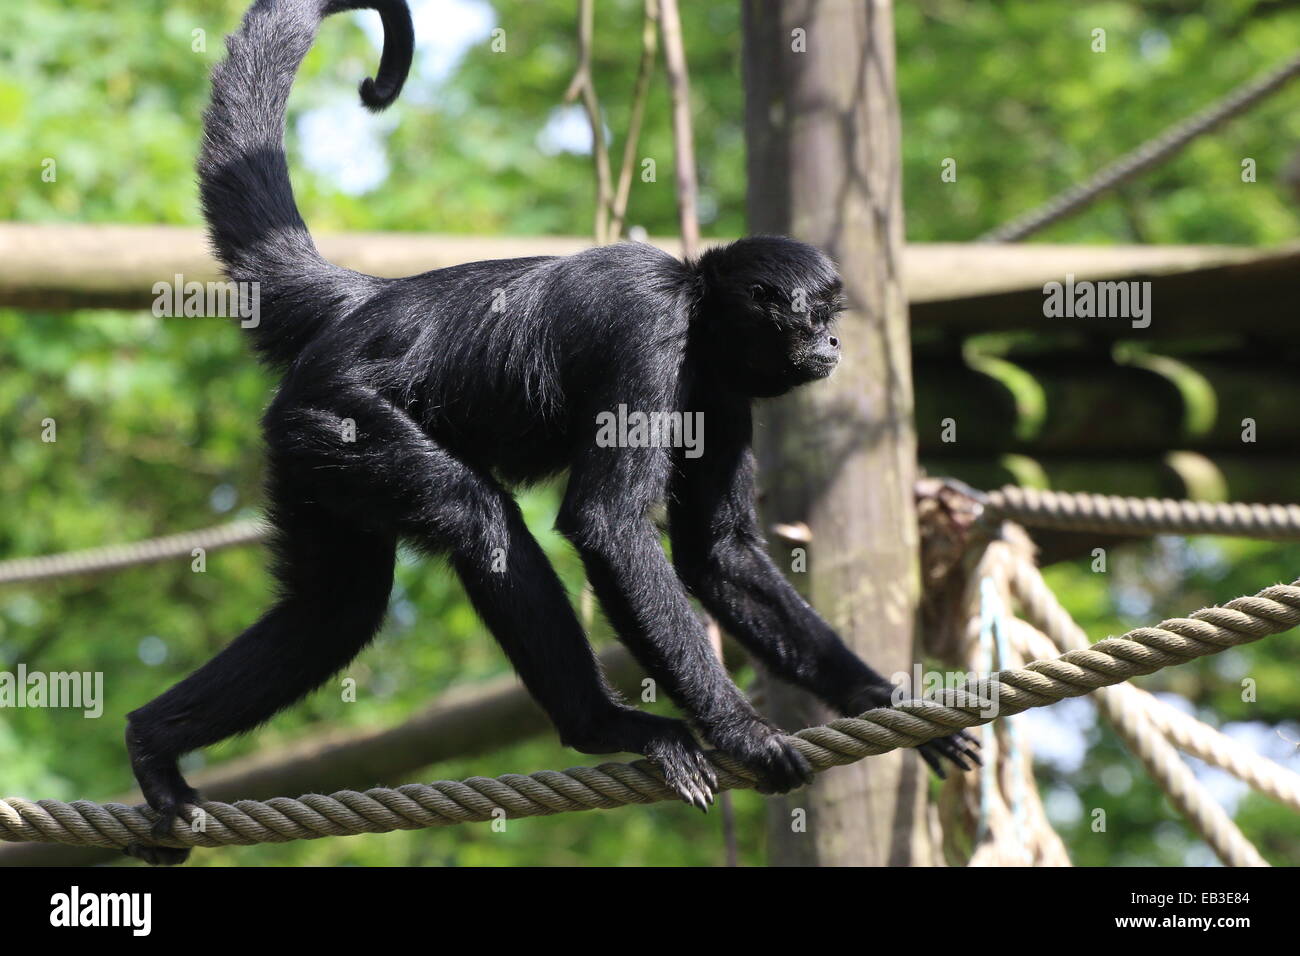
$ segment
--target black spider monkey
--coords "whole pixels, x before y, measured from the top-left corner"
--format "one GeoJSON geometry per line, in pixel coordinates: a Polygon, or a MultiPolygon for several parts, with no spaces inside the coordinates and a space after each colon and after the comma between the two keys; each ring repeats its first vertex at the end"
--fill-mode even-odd
{"type": "MultiPolygon", "coordinates": [[[[784,792],[808,782],[811,772],[800,754],[753,707],[716,660],[687,589],[765,666],[848,716],[889,701],[894,686],[858,659],[784,578],[766,554],[752,503],[751,402],[827,376],[840,358],[832,323],[840,308],[841,282],[830,259],[810,245],[779,237],[748,237],[684,263],[648,245],[628,242],[567,256],[477,262],[399,279],[381,279],[334,266],[319,255],[295,206],[281,140],[291,82],[324,16],[344,10],[375,8],[386,30],[380,69],[359,89],[365,106],[378,111],[396,99],[412,62],[413,28],[404,0],[256,0],[228,44],[230,56],[216,67],[198,169],[210,239],[231,281],[260,283],[261,322],[252,330],[256,349],[284,378],[264,417],[278,601],[212,661],[130,716],[126,737],[133,770],[163,832],[197,795],[177,769],[180,755],[257,726],[337,673],[373,638],[386,613],[399,537],[450,559],[475,607],[567,745],[584,753],[638,752],[652,759],[681,798],[704,809],[717,780],[686,723],[630,708],[607,687],[568,598],[506,487],[570,471],[557,526],[581,554],[590,581],[618,635],[709,743],[750,767],[767,792],[784,792]],[[666,447],[599,447],[595,416],[622,405],[639,412],[701,412],[707,432],[698,458],[666,447]],[[666,498],[674,564],[666,558],[649,511],[666,498]]],[[[936,771],[940,755],[965,768],[971,739],[956,735],[921,749],[936,771]]],[[[179,862],[186,853],[148,845],[131,851],[154,862],[179,862]]]]}

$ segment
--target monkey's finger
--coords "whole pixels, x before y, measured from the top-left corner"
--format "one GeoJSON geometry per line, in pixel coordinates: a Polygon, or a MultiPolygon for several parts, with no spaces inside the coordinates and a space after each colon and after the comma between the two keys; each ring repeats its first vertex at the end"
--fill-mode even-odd
{"type": "Polygon", "coordinates": [[[697,757],[697,771],[695,777],[695,785],[697,789],[703,796],[708,806],[713,806],[717,784],[716,779],[710,771],[707,759],[702,754],[697,757]]]}
{"type": "Polygon", "coordinates": [[[703,812],[707,812],[709,790],[700,780],[697,776],[687,772],[677,781],[671,784],[683,801],[703,812]]]}
{"type": "Polygon", "coordinates": [[[799,778],[804,786],[811,783],[815,776],[811,766],[803,755],[792,749],[790,752],[792,759],[793,771],[799,778]]]}
{"type": "Polygon", "coordinates": [[[945,771],[939,758],[943,757],[964,771],[968,771],[972,768],[966,761],[970,761],[979,766],[983,765],[978,749],[979,741],[974,737],[965,731],[960,731],[947,737],[930,741],[918,748],[926,761],[941,779],[946,779],[945,771]]]}
{"type": "Polygon", "coordinates": [[[809,784],[813,780],[814,774],[810,764],[792,744],[775,734],[770,740],[774,749],[768,771],[773,792],[784,793],[809,784]]]}
{"type": "Polygon", "coordinates": [[[956,752],[947,754],[949,760],[960,769],[963,771],[968,771],[972,768],[966,761],[962,752],[956,752]]]}
{"type": "Polygon", "coordinates": [[[692,788],[693,799],[692,802],[702,813],[707,813],[709,808],[711,795],[706,788],[698,785],[692,788]]]}
{"type": "Polygon", "coordinates": [[[701,755],[700,760],[701,767],[700,768],[702,777],[710,790],[717,791],[719,784],[715,769],[707,757],[701,755]]]}
{"type": "Polygon", "coordinates": [[[958,739],[954,737],[951,741],[951,752],[945,750],[950,759],[957,763],[961,759],[967,759],[982,767],[982,760],[978,741],[968,738],[958,739]]]}
{"type": "Polygon", "coordinates": [[[933,771],[941,780],[946,779],[946,772],[941,762],[931,749],[927,747],[918,748],[920,754],[923,759],[933,771]]]}

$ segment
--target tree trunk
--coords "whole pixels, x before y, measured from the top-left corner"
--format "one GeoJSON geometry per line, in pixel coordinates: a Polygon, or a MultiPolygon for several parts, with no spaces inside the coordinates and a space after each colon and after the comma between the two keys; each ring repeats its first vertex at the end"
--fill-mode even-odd
{"type": "MultiPolygon", "coordinates": [[[[916,451],[906,302],[901,273],[903,230],[891,4],[882,0],[824,0],[804,3],[743,0],[750,232],[790,234],[824,248],[840,265],[849,306],[840,324],[845,356],[833,378],[759,407],[759,449],[766,521],[808,524],[807,573],[791,576],[855,651],[887,676],[910,667],[919,588],[917,532],[913,500],[916,451]]],[[[770,803],[768,857],[773,865],[919,865],[932,863],[926,804],[927,772],[913,751],[901,751],[822,774],[813,787],[770,803]]],[[[769,683],[768,711],[787,730],[833,717],[803,693],[769,683]]],[[[778,562],[795,571],[788,546],[776,546],[778,562]]]]}

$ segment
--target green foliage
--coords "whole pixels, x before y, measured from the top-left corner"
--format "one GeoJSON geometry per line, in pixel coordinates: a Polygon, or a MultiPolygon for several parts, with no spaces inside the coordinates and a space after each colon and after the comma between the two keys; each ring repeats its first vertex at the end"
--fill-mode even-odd
{"type": "MultiPolygon", "coordinates": [[[[1049,199],[1156,134],[1295,55],[1300,29],[1300,11],[1286,5],[1236,0],[1199,4],[1056,3],[1026,2],[979,4],[939,0],[925,4],[896,4],[908,235],[917,240],[965,241],[1049,199]],[[940,164],[946,156],[958,160],[957,183],[940,182],[940,164]],[[1093,52],[1092,30],[1106,30],[1106,52],[1093,52]]],[[[1057,242],[1228,243],[1278,242],[1295,236],[1296,202],[1277,182],[1300,137],[1294,88],[1266,101],[1080,215],[1044,231],[1043,239],[1057,242]],[[1241,162],[1249,156],[1258,162],[1258,183],[1242,183],[1241,162]]]]}
{"type": "MultiPolygon", "coordinates": [[[[1287,4],[1233,0],[1199,5],[932,1],[896,5],[908,235],[917,240],[965,240],[1034,205],[1294,51],[1300,11],[1287,4]],[[1108,53],[1090,52],[1092,28],[1107,29],[1108,53]],[[958,182],[939,182],[943,158],[958,160],[958,182]]],[[[41,554],[198,527],[258,509],[260,460],[256,420],[273,384],[253,363],[235,328],[222,322],[94,312],[54,314],[0,309],[0,556],[41,554]],[[40,441],[44,418],[57,420],[57,442],[40,441]]],[[[192,169],[210,69],[245,0],[78,0],[62,5],[0,4],[0,220],[198,224],[192,169]],[[56,181],[41,179],[45,158],[57,161],[56,181]],[[205,30],[206,49],[195,52],[193,30],[205,30]]],[[[396,109],[377,123],[391,173],[365,196],[348,195],[305,163],[297,121],[315,107],[352,102],[356,80],[374,70],[377,53],[352,17],[327,23],[291,101],[290,160],[303,212],[315,230],[376,229],[490,233],[587,233],[593,216],[590,157],[539,150],[537,139],[575,67],[573,0],[496,0],[496,22],[508,32],[505,54],[475,44],[443,84],[414,80],[396,109]]],[[[180,561],[111,575],[0,590],[0,667],[103,671],[107,702],[99,721],[52,709],[7,710],[0,721],[0,790],[29,796],[108,798],[131,784],[121,745],[122,717],[213,653],[253,619],[269,596],[261,551],[249,547],[211,555],[204,575],[180,561]]],[[[1197,144],[1176,160],[1044,236],[1052,241],[1273,242],[1295,235],[1295,207],[1275,180],[1300,135],[1293,89],[1197,144]],[[1257,159],[1260,182],[1240,183],[1240,160],[1257,159]]],[[[197,864],[711,864],[721,860],[720,816],[667,806],[512,822],[504,835],[474,827],[200,853],[197,864]]],[[[378,641],[345,674],[357,680],[361,699],[345,706],[332,685],[247,739],[225,743],[195,760],[218,762],[326,727],[390,726],[449,686],[505,672],[504,662],[448,574],[434,563],[403,560],[390,619],[378,641]]],[[[1081,568],[1053,568],[1050,581],[1095,636],[1295,577],[1297,549],[1220,542],[1218,560],[1140,547],[1103,577],[1081,568]],[[1118,613],[1146,594],[1140,613],[1118,613]]],[[[740,86],[739,3],[683,3],[706,233],[732,236],[744,230],[743,94],[740,86]]],[[[1044,771],[1045,786],[1075,793],[1086,815],[1062,828],[1080,864],[1184,862],[1191,840],[1110,733],[1088,729],[1090,750],[1077,772],[1044,771]],[[1111,825],[1102,839],[1088,831],[1086,810],[1105,807],[1111,825]]],[[[1222,721],[1290,721],[1300,707],[1295,640],[1275,640],[1155,679],[1222,721]],[[1240,700],[1240,676],[1258,680],[1258,703],[1240,700]]],[[[598,5],[595,75],[618,159],[639,52],[640,3],[608,0],[598,5]]],[[[629,220],[659,235],[676,231],[666,83],[656,77],[638,154],[657,159],[657,183],[634,181],[629,220]]],[[[447,777],[564,766],[580,759],[548,738],[415,775],[447,777]]],[[[1237,817],[1274,863],[1298,863],[1295,817],[1249,800],[1237,817]]],[[[762,862],[762,802],[755,794],[735,796],[742,862],[762,862]]],[[[543,541],[575,595],[582,576],[573,554],[549,533],[543,541]]],[[[530,524],[544,531],[556,506],[554,488],[525,499],[530,524]]]]}

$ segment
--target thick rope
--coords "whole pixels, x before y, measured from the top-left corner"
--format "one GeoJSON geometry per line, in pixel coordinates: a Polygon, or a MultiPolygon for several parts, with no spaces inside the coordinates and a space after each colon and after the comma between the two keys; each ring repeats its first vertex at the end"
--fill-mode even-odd
{"type": "MultiPolygon", "coordinates": [[[[1179,812],[1226,866],[1265,866],[1269,865],[1199,779],[1171,742],[1160,731],[1149,715],[1146,700],[1156,700],[1127,682],[1099,689],[1091,698],[1102,715],[1179,812]]],[[[1023,616],[1009,616],[1004,619],[1016,650],[1026,659],[1052,659],[1064,651],[1087,648],[1091,642],[1047,586],[1033,560],[1033,545],[1023,528],[1011,523],[1002,523],[997,537],[984,542],[979,559],[969,580],[981,580],[1001,594],[1004,605],[1009,607],[1014,596],[1023,616]]]]}
{"type": "MultiPolygon", "coordinates": [[[[992,680],[945,692],[935,700],[915,700],[801,731],[791,738],[815,771],[821,771],[903,747],[915,747],[928,740],[1071,697],[1281,632],[1300,624],[1300,584],[1298,580],[1152,627],[1143,627],[1054,659],[1000,672],[992,680]]],[[[176,846],[244,845],[442,826],[501,818],[517,818],[676,799],[652,766],[645,760],[538,773],[425,784],[260,801],[200,804],[207,827],[200,833],[178,820],[167,843],[176,846]]],[[[0,801],[0,840],[119,847],[132,843],[151,843],[152,812],[147,807],[11,798],[0,801]]],[[[722,790],[754,786],[745,769],[726,755],[711,753],[722,790]]]]}
{"type": "Polygon", "coordinates": [[[1226,534],[1278,540],[1300,540],[1300,505],[1219,503],[1061,492],[1007,486],[987,494],[984,505],[998,516],[1024,525],[1061,530],[1124,534],[1226,534]]]}
{"type": "MultiPolygon", "coordinates": [[[[1151,719],[1142,699],[1136,696],[1137,688],[1128,683],[1099,689],[1093,698],[1102,714],[1160,787],[1174,806],[1226,866],[1268,866],[1266,862],[1242,833],[1233,820],[1196,777],[1173,744],[1164,737],[1151,719]]],[[[1015,639],[1030,658],[1051,658],[1059,652],[1054,642],[1027,622],[1016,620],[1015,639]]]]}
{"type": "Polygon", "coordinates": [[[1072,215],[1094,202],[1100,196],[1177,153],[1190,142],[1250,108],[1256,103],[1282,88],[1300,73],[1300,56],[1296,56],[1261,78],[1242,85],[1217,102],[1159,134],[1105,167],[1084,183],[1071,187],[1042,205],[979,237],[981,242],[1009,242],[1021,240],[1053,223],[1072,215]]]}
{"type": "Polygon", "coordinates": [[[41,557],[12,559],[0,562],[0,585],[113,570],[182,557],[190,557],[195,547],[210,551],[259,541],[265,537],[266,529],[260,520],[251,519],[236,521],[191,532],[185,532],[123,545],[113,545],[41,557]]]}
{"type": "MultiPolygon", "coordinates": [[[[1145,533],[1194,533],[1231,534],[1277,540],[1300,540],[1300,505],[1193,502],[1184,500],[1129,498],[1080,493],[1053,492],[1009,486],[984,496],[972,489],[970,493],[1001,517],[1023,524],[1058,529],[1134,534],[1145,533]]],[[[53,555],[0,561],[0,585],[107,571],[190,556],[196,547],[210,551],[262,541],[268,528],[255,518],[121,545],[111,545],[53,555]]]]}
{"type": "Polygon", "coordinates": [[[1144,701],[1149,717],[1160,732],[1183,752],[1230,773],[1260,793],[1300,813],[1300,775],[1249,749],[1222,732],[1181,711],[1144,690],[1134,686],[1137,696],[1144,701]]]}
{"type": "MultiPolygon", "coordinates": [[[[1300,775],[1247,749],[1221,732],[1180,711],[1141,688],[1130,685],[1118,685],[1108,693],[1123,697],[1124,705],[1140,709],[1151,726],[1182,751],[1229,772],[1261,793],[1300,812],[1300,775]]],[[[1085,633],[1048,587],[1037,567],[1017,561],[1012,567],[1011,587],[1031,623],[1048,637],[1058,650],[1088,645],[1085,633]]]]}
{"type": "MultiPolygon", "coordinates": [[[[1029,744],[1015,728],[1015,719],[984,727],[981,743],[983,770],[994,773],[992,784],[982,775],[978,785],[965,774],[953,779],[953,790],[960,801],[963,794],[978,795],[978,825],[973,828],[973,845],[968,866],[1072,866],[1067,849],[1048,819],[1035,778],[1029,744]]],[[[986,653],[973,653],[982,642],[982,619],[990,589],[1003,612],[995,628],[1004,629],[1004,636],[993,641],[998,649],[998,664],[1003,667],[1021,666],[1031,658],[1021,653],[1014,640],[1014,627],[1023,623],[1011,614],[1012,598],[1002,565],[1009,542],[1001,539],[991,544],[986,542],[967,578],[962,602],[966,607],[967,639],[962,663],[973,672],[987,673],[994,668],[986,653]]],[[[1019,534],[1025,553],[1032,556],[1033,546],[1022,530],[1019,534]]],[[[953,815],[948,822],[957,828],[964,825],[960,817],[953,815]]]]}

